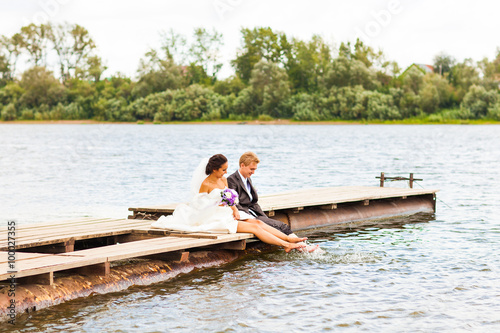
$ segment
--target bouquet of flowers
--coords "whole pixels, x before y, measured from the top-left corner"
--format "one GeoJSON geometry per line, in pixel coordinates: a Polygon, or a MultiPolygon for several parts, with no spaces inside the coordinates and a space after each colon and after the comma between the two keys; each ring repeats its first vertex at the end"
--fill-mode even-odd
{"type": "Polygon", "coordinates": [[[228,206],[233,206],[239,202],[238,197],[238,193],[231,189],[227,188],[221,191],[221,203],[228,206]]]}

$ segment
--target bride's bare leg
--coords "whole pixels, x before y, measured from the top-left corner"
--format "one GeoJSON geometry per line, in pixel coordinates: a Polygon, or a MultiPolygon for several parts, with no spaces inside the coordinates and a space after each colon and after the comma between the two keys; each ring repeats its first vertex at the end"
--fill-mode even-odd
{"type": "Polygon", "coordinates": [[[244,222],[251,223],[257,225],[268,232],[281,239],[291,243],[298,243],[307,240],[307,237],[301,238],[300,238],[295,235],[288,235],[288,236],[280,231],[268,225],[264,222],[256,219],[249,219],[244,221],[244,222]]]}
{"type": "Polygon", "coordinates": [[[237,232],[243,232],[252,233],[262,241],[266,243],[280,246],[284,248],[286,252],[290,252],[292,249],[296,249],[303,248],[305,245],[293,243],[283,240],[259,226],[258,224],[249,222],[239,221],[237,228],[237,232]]]}

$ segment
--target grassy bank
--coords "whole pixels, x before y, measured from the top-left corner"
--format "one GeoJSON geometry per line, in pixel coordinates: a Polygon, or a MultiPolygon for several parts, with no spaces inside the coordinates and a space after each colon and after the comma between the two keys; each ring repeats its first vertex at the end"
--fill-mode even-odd
{"type": "Polygon", "coordinates": [[[207,121],[189,121],[183,122],[179,121],[171,122],[155,122],[149,121],[127,122],[117,122],[86,120],[30,120],[0,121],[0,124],[12,125],[21,124],[37,125],[50,124],[66,125],[71,124],[80,124],[84,125],[101,124],[117,124],[140,125],[184,125],[188,124],[193,125],[280,125],[381,125],[434,125],[438,124],[449,125],[500,125],[500,121],[487,119],[475,120],[445,119],[438,120],[430,119],[424,118],[411,118],[400,120],[393,120],[379,121],[375,120],[357,121],[342,120],[320,121],[297,121],[285,119],[280,119],[265,121],[257,120],[239,121],[229,120],[207,121]]]}

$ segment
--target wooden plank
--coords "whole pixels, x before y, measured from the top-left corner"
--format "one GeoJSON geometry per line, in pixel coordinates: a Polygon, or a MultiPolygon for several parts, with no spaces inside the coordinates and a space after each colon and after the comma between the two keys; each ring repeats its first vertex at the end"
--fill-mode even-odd
{"type": "Polygon", "coordinates": [[[149,225],[148,221],[140,220],[121,219],[117,220],[102,221],[97,224],[87,224],[83,225],[77,224],[75,225],[69,224],[62,226],[46,226],[42,229],[38,229],[26,228],[21,227],[17,229],[18,238],[34,236],[50,235],[55,234],[63,234],[69,232],[74,233],[75,231],[86,230],[90,230],[94,232],[97,230],[113,228],[118,229],[122,229],[126,227],[142,226],[149,225]]]}
{"type": "MultiPolygon", "coordinates": [[[[222,236],[218,239],[208,239],[204,238],[202,239],[184,238],[176,239],[175,242],[165,242],[165,238],[157,239],[153,239],[136,242],[114,245],[116,248],[110,250],[107,254],[110,261],[120,260],[129,258],[141,256],[187,249],[223,243],[254,237],[254,234],[231,234],[226,236],[222,236]]],[[[175,237],[166,237],[170,239],[175,237]]]]}
{"type": "MultiPolygon", "coordinates": [[[[66,240],[70,238],[79,239],[106,237],[112,235],[117,234],[132,233],[132,227],[127,225],[121,226],[109,226],[105,228],[91,228],[83,229],[69,230],[62,232],[56,232],[44,234],[33,236],[23,236],[22,232],[18,238],[17,236],[16,242],[17,244],[34,243],[51,240],[58,240],[62,241],[66,240]]],[[[0,242],[0,246],[8,244],[5,242],[0,242]]]]}
{"type": "MultiPolygon", "coordinates": [[[[118,230],[122,231],[122,233],[126,230],[136,226],[144,226],[149,225],[144,223],[138,224],[134,222],[122,223],[120,219],[120,223],[116,222],[110,224],[73,227],[69,226],[64,228],[55,228],[42,231],[35,231],[31,230],[27,232],[22,229],[17,230],[16,239],[16,243],[20,244],[24,242],[37,241],[47,238],[53,239],[58,238],[63,238],[76,237],[80,234],[91,234],[95,237],[99,237],[99,232],[105,234],[111,231],[118,230]]],[[[0,247],[8,245],[6,237],[4,240],[0,242],[0,247]]],[[[128,221],[136,221],[134,220],[125,220],[128,221]]]]}
{"type": "MultiPolygon", "coordinates": [[[[38,247],[55,244],[68,241],[72,239],[79,240],[83,240],[97,238],[113,236],[128,233],[132,233],[132,229],[128,230],[112,231],[107,232],[103,232],[80,234],[71,234],[62,236],[58,235],[51,237],[42,238],[36,239],[31,239],[20,241],[16,241],[16,249],[25,249],[34,247],[38,247]]],[[[5,250],[8,248],[4,242],[0,242],[0,250],[5,250]]]]}
{"type": "MultiPolygon", "coordinates": [[[[17,263],[18,261],[31,259],[33,258],[44,257],[53,255],[54,254],[36,253],[20,252],[16,252],[15,255],[15,262],[17,263]]],[[[8,252],[4,251],[0,251],[0,265],[4,266],[3,265],[3,264],[8,263],[8,252]]]]}
{"type": "Polygon", "coordinates": [[[86,224],[91,224],[106,223],[106,222],[122,220],[122,219],[100,218],[102,219],[82,219],[74,220],[58,221],[38,223],[22,224],[17,225],[17,230],[37,230],[46,228],[63,227],[66,225],[70,225],[72,226],[86,224]]]}
{"type": "MultiPolygon", "coordinates": [[[[121,234],[132,233],[132,227],[136,225],[135,220],[129,220],[124,219],[119,220],[120,224],[115,224],[101,229],[91,226],[84,228],[76,228],[76,230],[66,230],[63,232],[54,231],[54,232],[41,233],[40,235],[26,237],[22,237],[22,233],[20,231],[21,236],[17,237],[16,242],[16,248],[19,249],[53,244],[68,241],[72,239],[77,240],[81,240],[93,238],[107,237],[121,234]],[[131,222],[122,222],[124,221],[133,221],[131,222]]],[[[8,246],[8,241],[0,242],[0,250],[5,250],[8,246]]],[[[138,227],[150,226],[150,222],[146,223],[140,220],[141,224],[138,227]]]]}
{"type": "MultiPolygon", "coordinates": [[[[96,234],[100,230],[106,230],[102,232],[113,230],[122,230],[128,227],[133,227],[135,224],[125,224],[120,225],[115,224],[97,225],[92,226],[78,227],[55,228],[42,231],[34,231],[32,230],[28,231],[20,229],[21,230],[17,230],[16,238],[17,242],[25,240],[34,239],[41,239],[44,237],[49,236],[53,238],[59,236],[71,234],[73,235],[79,233],[89,233],[96,234]]],[[[0,244],[4,243],[5,241],[0,243],[0,244]]]]}
{"type": "MultiPolygon", "coordinates": [[[[16,277],[19,278],[36,275],[40,275],[52,272],[91,265],[106,262],[106,257],[97,257],[87,258],[83,256],[72,256],[55,254],[55,255],[30,259],[21,261],[17,263],[17,270],[16,277]]],[[[10,275],[4,267],[0,267],[0,280],[5,280],[10,275]]]]}
{"type": "MultiPolygon", "coordinates": [[[[272,211],[280,209],[291,209],[299,207],[319,206],[321,205],[336,204],[344,202],[350,202],[398,197],[432,194],[439,190],[429,189],[410,189],[383,187],[350,186],[346,187],[339,187],[319,188],[295,190],[260,196],[259,202],[264,211],[272,211]]],[[[173,204],[158,206],[130,208],[128,210],[143,212],[168,213],[173,211],[178,204],[173,204]]]]}
{"type": "Polygon", "coordinates": [[[140,227],[149,226],[151,222],[141,220],[140,223],[135,222],[138,220],[130,220],[126,219],[113,222],[102,224],[97,225],[75,226],[68,226],[63,228],[59,227],[54,227],[53,229],[49,229],[41,231],[33,231],[18,230],[19,238],[28,238],[39,237],[47,235],[62,235],[70,233],[73,234],[77,232],[90,232],[95,233],[100,230],[124,230],[130,229],[136,227],[140,227]]]}
{"type": "MultiPolygon", "coordinates": [[[[16,276],[20,278],[28,276],[38,275],[40,276],[47,273],[89,266],[118,260],[141,257],[151,255],[200,247],[229,242],[242,240],[255,237],[253,234],[243,233],[237,233],[235,234],[219,234],[217,239],[177,237],[162,237],[127,243],[119,244],[79,251],[71,253],[59,254],[43,257],[36,257],[31,259],[27,259],[18,263],[16,276]]],[[[0,267],[0,280],[4,280],[10,276],[5,267],[0,267]]]]}
{"type": "Polygon", "coordinates": [[[142,234],[141,233],[157,235],[173,236],[177,237],[192,238],[218,239],[220,234],[214,233],[201,233],[183,232],[171,230],[159,229],[153,228],[151,229],[135,229],[131,232],[135,233],[142,234]]]}

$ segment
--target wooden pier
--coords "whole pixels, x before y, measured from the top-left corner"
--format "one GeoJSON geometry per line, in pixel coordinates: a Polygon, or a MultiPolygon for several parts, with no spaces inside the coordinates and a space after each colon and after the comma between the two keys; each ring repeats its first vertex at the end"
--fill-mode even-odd
{"type": "MultiPolygon", "coordinates": [[[[15,276],[17,286],[27,286],[24,298],[17,310],[45,307],[58,302],[84,296],[93,292],[114,291],[127,288],[130,284],[122,283],[120,287],[103,289],[102,285],[118,284],[124,281],[136,281],[131,276],[147,279],[148,270],[153,271],[152,266],[136,266],[135,270],[123,271],[110,277],[110,272],[118,271],[113,264],[125,260],[146,259],[152,262],[165,262],[164,266],[156,266],[156,273],[161,275],[166,267],[171,270],[172,263],[195,262],[201,267],[205,266],[203,260],[209,261],[211,256],[205,255],[205,260],[195,254],[203,252],[210,253],[219,251],[219,259],[228,253],[220,250],[242,251],[246,249],[247,241],[256,242],[254,235],[245,233],[227,234],[205,233],[184,233],[150,228],[151,221],[172,213],[177,204],[170,204],[162,206],[128,208],[134,213],[127,219],[106,219],[86,218],[55,222],[16,226],[15,247],[8,243],[7,228],[0,231],[0,305],[8,304],[7,290],[11,276],[15,276]],[[55,277],[82,276],[86,278],[69,288],[61,278],[55,284],[55,277]],[[10,266],[14,255],[14,266],[10,266]],[[42,289],[47,286],[53,289],[42,289]]],[[[378,187],[335,187],[298,190],[260,196],[259,202],[268,215],[289,224],[294,231],[330,226],[358,225],[373,219],[412,214],[421,212],[434,213],[436,206],[436,190],[424,190],[378,187]]],[[[225,261],[212,258],[214,263],[225,261]]]]}
{"type": "Polygon", "coordinates": [[[71,273],[105,275],[109,273],[110,262],[134,258],[176,259],[181,260],[188,255],[187,249],[205,248],[210,247],[220,249],[245,250],[246,239],[253,238],[253,234],[242,233],[232,234],[192,233],[186,234],[150,228],[150,221],[123,219],[80,219],[69,221],[19,226],[16,231],[16,244],[13,252],[7,241],[7,231],[1,231],[0,237],[0,281],[9,279],[14,270],[19,283],[26,284],[52,284],[54,273],[72,271],[71,273]],[[15,253],[15,262],[14,269],[10,269],[8,265],[9,249],[11,254],[15,253]]]}
{"type": "MultiPolygon", "coordinates": [[[[336,187],[305,189],[278,193],[274,194],[259,196],[259,204],[264,211],[269,216],[288,224],[295,231],[321,227],[376,218],[411,214],[419,212],[435,213],[436,205],[436,190],[399,188],[356,186],[336,187]]],[[[128,217],[134,219],[145,219],[156,220],[163,215],[171,215],[178,203],[159,206],[128,208],[134,213],[128,217]]]]}

